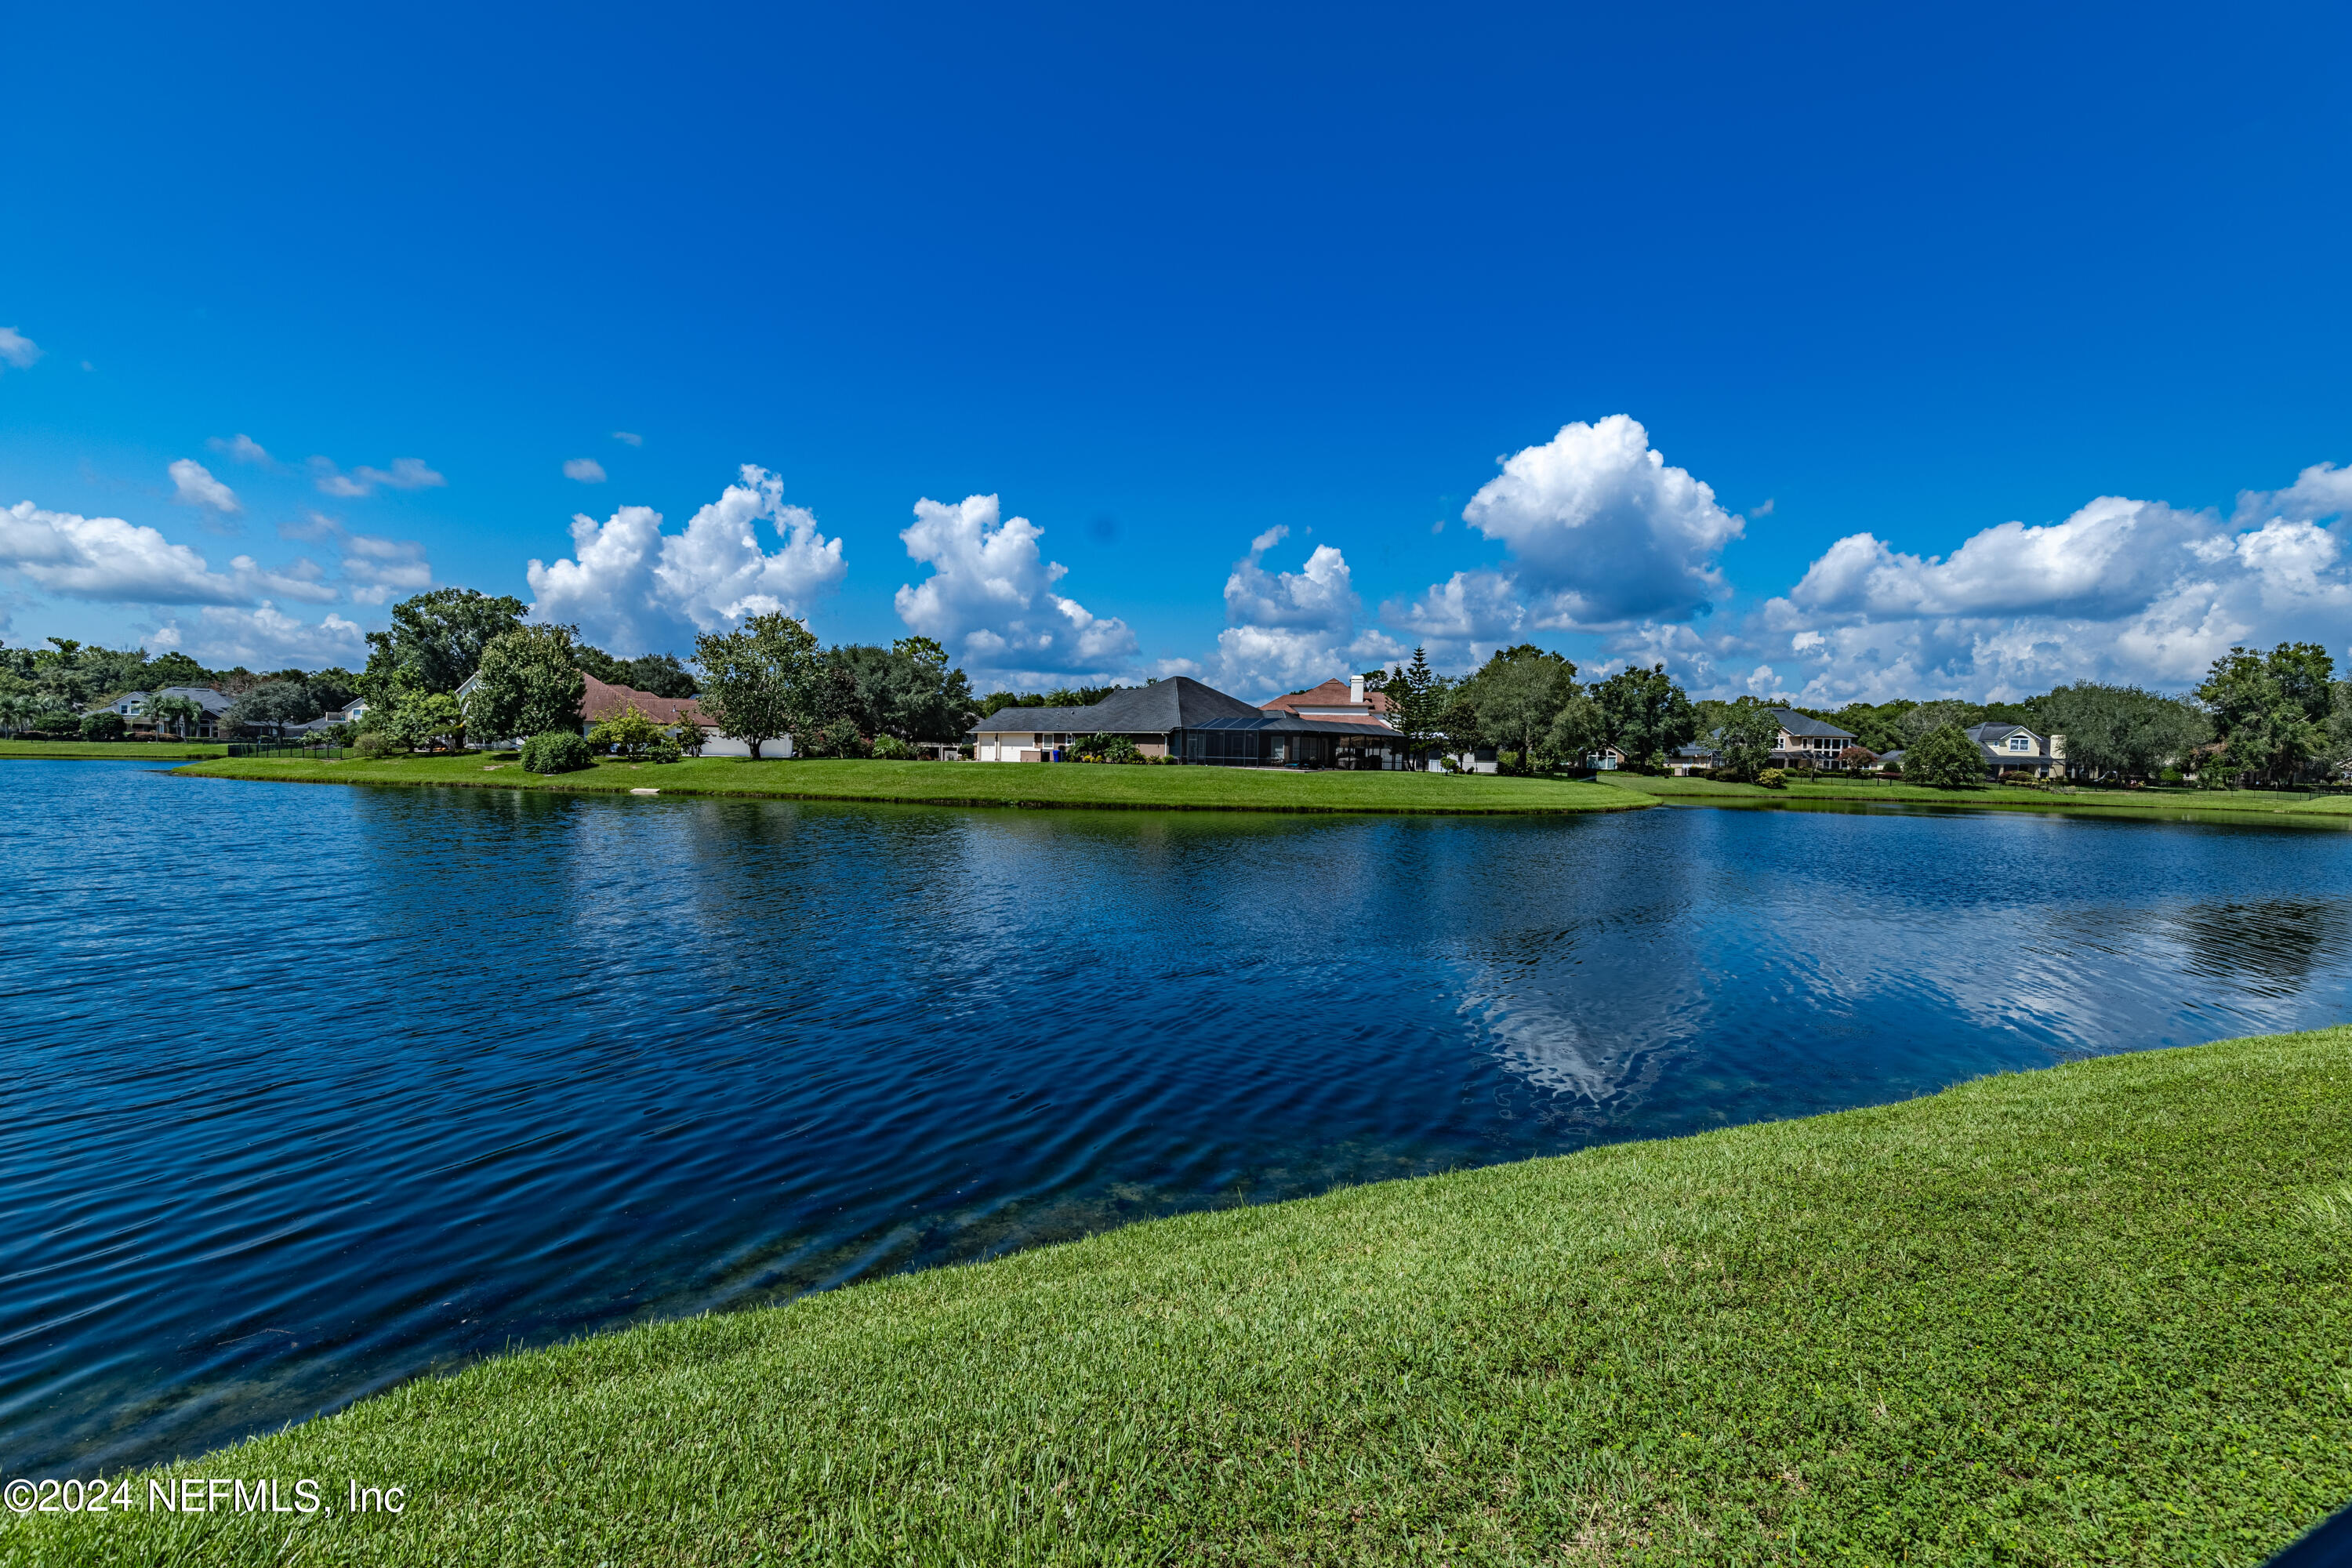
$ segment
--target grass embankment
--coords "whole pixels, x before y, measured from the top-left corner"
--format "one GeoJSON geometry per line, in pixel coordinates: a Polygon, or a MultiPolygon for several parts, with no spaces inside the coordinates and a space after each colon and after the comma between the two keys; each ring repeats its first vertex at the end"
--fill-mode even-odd
{"type": "Polygon", "coordinates": [[[206,776],[278,781],[507,787],[554,791],[625,793],[633,788],[659,789],[664,795],[719,795],[954,805],[1191,810],[1412,813],[1547,813],[1622,809],[1650,803],[1597,784],[1572,781],[1383,772],[1297,772],[1208,767],[1013,763],[698,759],[663,765],[604,762],[586,772],[541,777],[499,757],[471,756],[330,760],[234,758],[180,770],[206,776]]]}
{"type": "Polygon", "coordinates": [[[143,1514],[0,1527],[0,1561],[277,1563],[1222,1562],[1716,1562],[2253,1563],[2352,1496],[2352,1029],[2115,1058],[1982,1080],[1916,1101],[1174,1218],[972,1267],[898,1277],[769,1309],[631,1331],[488,1363],[178,1468],[187,1476],[322,1479],[335,1517],[143,1514]],[[343,1513],[352,1480],[408,1489],[403,1517],[343,1513]]]}
{"type": "Polygon", "coordinates": [[[223,743],[198,741],[153,742],[131,742],[19,741],[0,740],[0,759],[19,758],[37,760],[125,759],[168,763],[191,759],[225,757],[226,749],[223,743]]]}
{"type": "Polygon", "coordinates": [[[1910,804],[1985,810],[2018,810],[2101,815],[2150,815],[2211,814],[2230,816],[2352,814],[2352,796],[2280,791],[2166,788],[2129,790],[2063,785],[2042,787],[1996,784],[1949,790],[1889,780],[1825,778],[1777,789],[1706,779],[1651,776],[1612,772],[1597,776],[1605,784],[1654,798],[1681,803],[1799,806],[1811,803],[1910,804]]]}

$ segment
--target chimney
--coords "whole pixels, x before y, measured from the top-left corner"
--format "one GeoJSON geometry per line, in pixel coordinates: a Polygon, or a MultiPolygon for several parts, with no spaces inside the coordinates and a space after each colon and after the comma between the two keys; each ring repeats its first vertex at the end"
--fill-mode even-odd
{"type": "Polygon", "coordinates": [[[2063,734],[2053,732],[2048,740],[2051,760],[2062,762],[2065,759],[2065,739],[2063,734]]]}
{"type": "Polygon", "coordinates": [[[1365,679],[1360,673],[1350,677],[1350,702],[1360,705],[1366,702],[1365,679]]]}

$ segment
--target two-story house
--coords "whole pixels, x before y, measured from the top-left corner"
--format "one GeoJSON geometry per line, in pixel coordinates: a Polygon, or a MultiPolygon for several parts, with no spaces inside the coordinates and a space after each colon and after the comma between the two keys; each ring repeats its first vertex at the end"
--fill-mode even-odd
{"type": "Polygon", "coordinates": [[[1837,770],[1845,767],[1839,754],[1857,742],[1854,733],[1787,708],[1772,710],[1779,731],[1771,758],[1771,765],[1784,768],[1801,760],[1820,770],[1837,770]]]}

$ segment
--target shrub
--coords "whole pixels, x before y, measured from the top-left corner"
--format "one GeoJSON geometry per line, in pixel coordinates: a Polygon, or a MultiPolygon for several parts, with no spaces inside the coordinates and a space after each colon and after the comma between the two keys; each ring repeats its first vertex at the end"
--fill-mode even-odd
{"type": "Polygon", "coordinates": [[[1943,789],[1981,785],[1986,773],[1983,753],[1973,741],[1957,725],[1945,725],[1928,732],[1905,752],[1904,771],[1908,781],[1943,789]]]}
{"type": "Polygon", "coordinates": [[[1522,754],[1515,751],[1500,751],[1497,754],[1497,772],[1503,774],[1515,775],[1524,771],[1522,767],[1522,754]]]}
{"type": "Polygon", "coordinates": [[[809,754],[815,757],[861,758],[870,754],[870,745],[860,733],[854,721],[845,717],[834,720],[818,728],[813,736],[809,754]]]}
{"type": "Polygon", "coordinates": [[[1073,759],[1080,762],[1111,763],[1129,763],[1140,761],[1141,753],[1129,736],[1096,733],[1076,742],[1070,752],[1073,759]]]}
{"type": "Polygon", "coordinates": [[[684,754],[677,742],[668,736],[664,735],[648,745],[644,752],[645,760],[651,763],[666,764],[678,763],[684,754]]]}
{"type": "Polygon", "coordinates": [[[538,734],[525,742],[521,755],[521,765],[526,772],[537,774],[553,774],[583,770],[593,766],[593,753],[587,739],[574,731],[557,730],[538,734]]]}
{"type": "Polygon", "coordinates": [[[123,716],[110,710],[103,710],[84,716],[79,721],[79,731],[84,741],[103,742],[121,741],[129,728],[123,716]]]}
{"type": "Polygon", "coordinates": [[[351,744],[350,749],[354,756],[368,760],[381,758],[393,749],[382,732],[368,731],[360,734],[351,744]]]}
{"type": "Polygon", "coordinates": [[[871,754],[876,760],[900,761],[911,761],[916,759],[916,752],[911,745],[896,736],[885,733],[876,735],[872,742],[871,754]]]}
{"type": "Polygon", "coordinates": [[[1780,789],[1785,787],[1788,773],[1781,768],[1769,767],[1759,771],[1755,782],[1760,786],[1769,789],[1780,789]]]}
{"type": "Polygon", "coordinates": [[[611,716],[597,724],[587,739],[593,746],[609,746],[625,757],[635,758],[658,744],[667,745],[675,752],[677,745],[655,721],[633,703],[629,703],[618,713],[611,716]]]}
{"type": "Polygon", "coordinates": [[[1882,763],[1878,771],[1878,776],[1885,780],[1900,782],[1904,776],[1902,766],[1899,763],[1889,761],[1882,763]]]}
{"type": "Polygon", "coordinates": [[[681,721],[669,731],[670,740],[682,753],[698,754],[703,742],[703,731],[699,725],[690,721],[681,721]]]}

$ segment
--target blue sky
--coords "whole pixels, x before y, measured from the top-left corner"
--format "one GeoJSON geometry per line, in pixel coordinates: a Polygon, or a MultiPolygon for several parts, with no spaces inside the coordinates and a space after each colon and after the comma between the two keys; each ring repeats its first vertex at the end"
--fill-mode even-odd
{"type": "Polygon", "coordinates": [[[2034,690],[2083,675],[2181,686],[2230,640],[2311,637],[2352,652],[2342,514],[2352,497],[2352,291],[2345,289],[2352,26],[2343,7],[1434,9],[546,9],[38,10],[12,18],[12,112],[0,133],[0,637],[130,639],[255,663],[348,661],[389,600],[429,581],[519,594],[625,654],[779,602],[835,641],[939,634],[987,684],[1192,670],[1254,697],[1423,643],[1450,668],[1519,639],[1564,648],[1590,669],[1663,658],[1697,690],[1871,697],[2034,690]]]}

